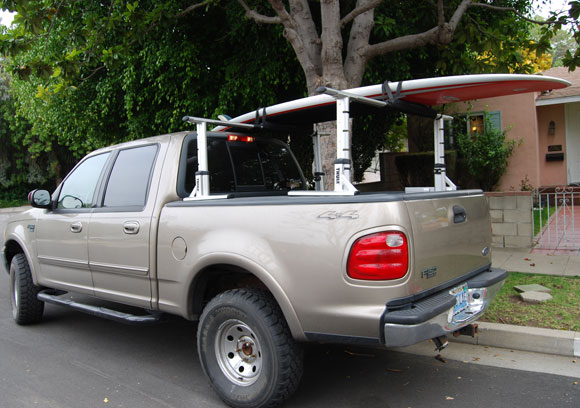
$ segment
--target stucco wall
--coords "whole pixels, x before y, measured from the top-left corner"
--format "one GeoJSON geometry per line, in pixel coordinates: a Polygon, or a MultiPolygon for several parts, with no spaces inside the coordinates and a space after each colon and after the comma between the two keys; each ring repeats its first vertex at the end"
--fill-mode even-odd
{"type": "Polygon", "coordinates": [[[538,138],[538,128],[536,114],[535,98],[536,94],[532,93],[514,95],[478,100],[468,103],[458,103],[447,112],[466,112],[501,111],[502,130],[507,130],[507,139],[517,140],[518,144],[509,160],[509,164],[506,172],[494,190],[501,191],[519,191],[523,180],[527,177],[527,183],[537,188],[541,185],[539,160],[540,156],[540,150],[538,138]]]}
{"type": "Polygon", "coordinates": [[[565,111],[563,104],[542,106],[537,108],[539,136],[539,148],[540,156],[539,160],[540,172],[541,177],[540,182],[541,186],[556,186],[566,183],[566,134],[565,111]],[[561,144],[564,155],[564,161],[546,161],[546,153],[560,153],[558,152],[548,152],[548,146],[553,146],[561,144]],[[554,135],[548,135],[548,129],[550,121],[554,121],[555,125],[555,131],[554,135]]]}

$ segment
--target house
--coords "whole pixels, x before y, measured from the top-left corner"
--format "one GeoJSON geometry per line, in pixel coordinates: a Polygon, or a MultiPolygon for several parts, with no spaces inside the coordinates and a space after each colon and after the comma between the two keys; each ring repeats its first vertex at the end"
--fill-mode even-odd
{"type": "Polygon", "coordinates": [[[513,154],[510,158],[507,170],[496,187],[496,191],[517,191],[527,188],[543,188],[570,185],[580,185],[580,71],[568,72],[567,68],[555,67],[542,74],[567,80],[572,83],[571,87],[537,94],[523,94],[491,98],[456,104],[446,111],[450,113],[466,112],[469,131],[477,132],[484,124],[484,117],[488,117],[493,126],[507,131],[507,138],[518,142],[513,154]]]}

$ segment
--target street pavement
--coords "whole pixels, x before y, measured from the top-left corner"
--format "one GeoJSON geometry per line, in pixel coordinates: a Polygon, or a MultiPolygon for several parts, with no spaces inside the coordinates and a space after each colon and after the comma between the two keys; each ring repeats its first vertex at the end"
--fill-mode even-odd
{"type": "MultiPolygon", "coordinates": [[[[52,305],[46,305],[45,320],[37,325],[18,327],[11,319],[7,274],[0,274],[0,408],[49,407],[53,408],[116,407],[154,408],[159,407],[225,407],[208,385],[198,361],[195,343],[196,324],[177,318],[156,326],[140,327],[123,325],[52,305]]],[[[453,342],[437,360],[433,345],[429,342],[398,350],[370,349],[328,345],[306,345],[304,377],[296,394],[284,407],[463,407],[474,404],[483,404],[487,407],[578,407],[580,399],[580,360],[573,346],[580,333],[567,332],[572,343],[571,354],[553,355],[558,332],[549,330],[544,335],[545,346],[540,342],[539,353],[521,351],[529,341],[528,328],[482,323],[482,337],[489,343],[477,345],[453,342]],[[494,342],[501,344],[502,348],[494,348],[494,342]]],[[[519,251],[495,250],[493,265],[516,271],[510,266],[535,263],[534,273],[567,274],[569,264],[576,262],[574,258],[538,257],[519,251]]],[[[3,230],[8,214],[0,211],[0,230],[3,230]]]]}
{"type": "MultiPolygon", "coordinates": [[[[163,408],[209,408],[226,407],[208,385],[198,361],[195,340],[196,324],[176,318],[155,326],[129,326],[47,304],[44,321],[38,325],[18,326],[12,321],[8,293],[8,278],[2,273],[0,280],[0,408],[79,408],[108,407],[163,408]]],[[[390,408],[401,407],[426,408],[461,407],[484,404],[486,408],[515,407],[577,407],[580,400],[580,366],[571,358],[544,354],[530,353],[462,344],[451,344],[437,360],[433,345],[426,342],[405,350],[389,350],[313,344],[306,346],[304,375],[298,391],[284,406],[290,408],[390,408]]]]}

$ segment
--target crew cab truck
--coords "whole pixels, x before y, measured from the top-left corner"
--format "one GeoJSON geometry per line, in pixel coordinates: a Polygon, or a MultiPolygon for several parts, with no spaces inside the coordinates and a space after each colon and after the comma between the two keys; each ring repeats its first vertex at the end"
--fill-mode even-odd
{"type": "Polygon", "coordinates": [[[445,335],[462,330],[480,317],[507,277],[505,271],[491,267],[489,214],[486,200],[481,190],[416,193],[392,192],[328,196],[302,194],[308,185],[289,147],[280,140],[233,132],[206,133],[210,194],[203,200],[191,199],[198,167],[198,133],[182,132],[125,143],[95,151],[82,159],[53,193],[37,189],[30,194],[31,209],[15,216],[7,225],[1,262],[9,273],[12,311],[17,324],[39,323],[45,303],[59,304],[114,320],[149,324],[167,313],[198,321],[197,345],[202,368],[219,396],[232,407],[268,407],[284,402],[297,387],[302,373],[301,342],[315,341],[389,347],[404,346],[431,339],[442,347],[445,335]],[[114,305],[127,305],[143,309],[143,314],[122,312],[114,305]],[[109,301],[108,307],[91,303],[91,298],[109,301]],[[69,294],[83,294],[89,301],[81,303],[69,294]]]}

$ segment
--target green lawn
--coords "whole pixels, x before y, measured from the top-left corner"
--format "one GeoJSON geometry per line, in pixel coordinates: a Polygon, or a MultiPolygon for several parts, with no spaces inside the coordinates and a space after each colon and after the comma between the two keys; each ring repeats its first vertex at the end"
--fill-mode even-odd
{"type": "Polygon", "coordinates": [[[534,231],[534,237],[538,234],[543,226],[545,226],[549,218],[556,210],[555,205],[550,207],[543,207],[541,210],[536,208],[533,209],[534,231]],[[541,215],[541,226],[540,223],[540,213],[541,215]]]}
{"type": "Polygon", "coordinates": [[[491,322],[525,326],[548,328],[562,330],[580,331],[580,277],[568,277],[510,272],[504,286],[487,311],[482,320],[491,322]],[[524,284],[539,284],[551,289],[552,300],[541,304],[534,304],[523,302],[513,287],[524,284]]]}

